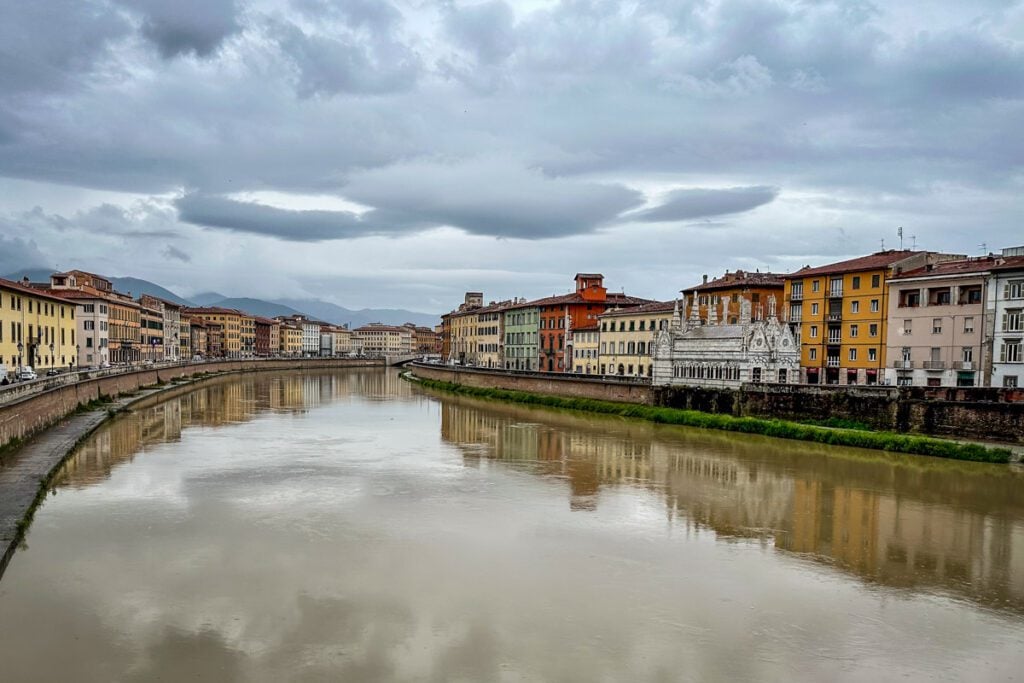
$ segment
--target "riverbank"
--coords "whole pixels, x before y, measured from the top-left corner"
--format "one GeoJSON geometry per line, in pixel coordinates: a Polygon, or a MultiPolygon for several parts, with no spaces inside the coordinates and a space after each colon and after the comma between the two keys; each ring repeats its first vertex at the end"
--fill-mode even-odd
{"type": "Polygon", "coordinates": [[[370,365],[312,363],[293,361],[291,367],[282,367],[279,362],[220,369],[216,372],[209,372],[209,366],[197,366],[197,372],[164,380],[158,377],[150,385],[122,389],[119,397],[102,394],[76,405],[29,436],[12,439],[0,449],[0,578],[24,538],[35,510],[46,495],[55,474],[80,443],[107,421],[119,413],[140,408],[188,392],[203,384],[219,379],[250,372],[298,371],[365,367],[370,365]]]}
{"type": "Polygon", "coordinates": [[[427,388],[458,394],[526,404],[643,419],[657,423],[695,427],[769,436],[779,438],[872,449],[891,452],[931,456],[979,462],[1008,463],[1012,457],[1009,449],[957,442],[934,438],[893,433],[824,427],[782,420],[746,417],[600,400],[541,394],[505,389],[477,387],[420,377],[411,372],[405,372],[402,377],[427,388]]]}

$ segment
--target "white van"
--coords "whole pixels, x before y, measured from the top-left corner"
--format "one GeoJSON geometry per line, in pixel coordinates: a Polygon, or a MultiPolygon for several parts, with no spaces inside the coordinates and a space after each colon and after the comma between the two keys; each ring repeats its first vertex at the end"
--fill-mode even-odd
{"type": "Polygon", "coordinates": [[[16,378],[21,381],[35,380],[39,377],[31,366],[23,366],[16,372],[16,378]]]}

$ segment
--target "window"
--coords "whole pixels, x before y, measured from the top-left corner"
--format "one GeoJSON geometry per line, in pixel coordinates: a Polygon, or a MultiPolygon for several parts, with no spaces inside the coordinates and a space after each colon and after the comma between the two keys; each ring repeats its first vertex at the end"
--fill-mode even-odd
{"type": "Polygon", "coordinates": [[[814,339],[818,337],[818,327],[817,325],[813,325],[811,326],[810,327],[810,338],[814,339]]]}
{"type": "Polygon", "coordinates": [[[762,371],[760,367],[756,367],[752,369],[752,381],[756,383],[761,382],[762,376],[762,371]]]}
{"type": "Polygon", "coordinates": [[[811,306],[811,314],[814,315],[818,315],[819,310],[819,306],[818,303],[812,303],[811,306]]]}
{"type": "Polygon", "coordinates": [[[880,283],[880,275],[876,274],[872,276],[871,284],[872,288],[876,288],[879,287],[880,283]]]}
{"type": "Polygon", "coordinates": [[[855,348],[850,348],[849,351],[849,360],[852,361],[856,361],[857,359],[857,349],[855,348]]]}
{"type": "Polygon", "coordinates": [[[1005,340],[1002,345],[1000,351],[1000,362],[1013,363],[1017,363],[1022,362],[1021,347],[1021,339],[1015,339],[1013,340],[1005,340]]]}
{"type": "Polygon", "coordinates": [[[973,347],[962,347],[962,361],[965,363],[971,363],[973,360],[973,347]]]}
{"type": "Polygon", "coordinates": [[[869,326],[869,337],[878,337],[878,323],[871,323],[869,326]]]}
{"type": "Polygon", "coordinates": [[[870,312],[876,313],[880,311],[879,304],[879,299],[870,299],[870,312]]]}
{"type": "Polygon", "coordinates": [[[853,276],[851,284],[851,288],[855,290],[860,289],[861,280],[860,276],[853,276]]]}
{"type": "Polygon", "coordinates": [[[1024,298],[1024,280],[1008,281],[1004,288],[1004,299],[1019,299],[1024,298]]]}
{"type": "Polygon", "coordinates": [[[868,349],[868,361],[877,361],[877,349],[873,347],[868,349]]]}
{"type": "Polygon", "coordinates": [[[932,334],[942,334],[942,318],[933,318],[932,328],[932,334]]]}
{"type": "Polygon", "coordinates": [[[1002,327],[1002,331],[1024,331],[1024,315],[1022,315],[1023,309],[1008,309],[1003,313],[1002,327]]]}
{"type": "Polygon", "coordinates": [[[974,333],[974,317],[964,317],[964,326],[963,331],[966,333],[974,333]]]}
{"type": "Polygon", "coordinates": [[[910,335],[912,332],[912,319],[904,319],[903,324],[902,330],[904,335],[910,335]]]}
{"type": "Polygon", "coordinates": [[[644,331],[645,329],[645,322],[647,321],[642,320],[640,321],[639,322],[639,331],[644,331]]]}
{"type": "Polygon", "coordinates": [[[1007,375],[1003,377],[1003,388],[1014,388],[1018,387],[1018,376],[1014,375],[1007,375]]]}
{"type": "Polygon", "coordinates": [[[818,280],[813,280],[812,283],[812,292],[816,292],[820,291],[820,281],[818,280]]]}
{"type": "Polygon", "coordinates": [[[916,307],[920,306],[920,290],[914,289],[912,290],[900,290],[899,295],[899,300],[898,307],[916,307]]]}
{"type": "Polygon", "coordinates": [[[629,322],[629,331],[635,331],[635,321],[631,320],[629,322]]]}
{"type": "Polygon", "coordinates": [[[852,324],[850,327],[850,338],[854,338],[858,337],[859,331],[859,326],[856,324],[852,324]]]}
{"type": "Polygon", "coordinates": [[[903,362],[909,362],[911,359],[911,351],[910,347],[901,347],[901,357],[903,362]]]}
{"type": "Polygon", "coordinates": [[[811,360],[816,360],[817,354],[817,349],[815,348],[812,348],[808,349],[808,359],[811,360]]]}
{"type": "Polygon", "coordinates": [[[851,304],[851,313],[855,314],[859,313],[859,301],[852,301],[851,304]]]}

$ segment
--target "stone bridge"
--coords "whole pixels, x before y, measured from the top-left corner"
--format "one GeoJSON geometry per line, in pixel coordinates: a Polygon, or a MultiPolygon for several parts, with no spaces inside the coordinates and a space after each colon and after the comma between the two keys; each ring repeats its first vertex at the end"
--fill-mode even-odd
{"type": "Polygon", "coordinates": [[[421,358],[422,354],[403,354],[401,355],[389,355],[385,356],[385,364],[388,366],[400,366],[410,362],[421,358]]]}

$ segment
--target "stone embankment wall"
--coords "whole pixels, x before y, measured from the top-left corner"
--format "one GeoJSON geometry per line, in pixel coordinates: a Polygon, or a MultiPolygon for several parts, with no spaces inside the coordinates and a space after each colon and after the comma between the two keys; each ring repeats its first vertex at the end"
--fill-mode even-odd
{"type": "Polygon", "coordinates": [[[100,398],[113,397],[136,391],[142,387],[202,373],[209,373],[313,369],[384,366],[383,360],[349,359],[274,359],[270,360],[241,360],[170,366],[108,375],[84,380],[71,384],[61,385],[8,402],[0,407],[0,448],[17,439],[25,439],[49,426],[74,411],[81,405],[100,398]]]}
{"type": "Polygon", "coordinates": [[[543,373],[510,373],[502,370],[471,369],[455,366],[445,366],[415,363],[408,366],[414,369],[414,374],[425,378],[476,387],[507,389],[534,393],[644,404],[651,404],[651,388],[647,383],[621,382],[611,382],[600,379],[587,379],[543,373]]]}
{"type": "Polygon", "coordinates": [[[502,371],[486,371],[413,364],[415,374],[432,379],[481,387],[492,387],[537,393],[628,402],[753,417],[774,418],[798,421],[838,419],[858,421],[876,429],[972,439],[1024,442],[1024,391],[992,388],[944,388],[867,386],[845,387],[794,385],[747,385],[740,390],[687,387],[655,387],[645,384],[608,383],[603,380],[545,376],[541,373],[512,374],[502,371]]]}

